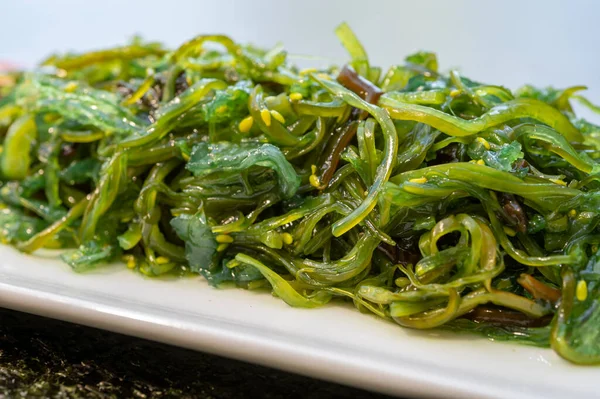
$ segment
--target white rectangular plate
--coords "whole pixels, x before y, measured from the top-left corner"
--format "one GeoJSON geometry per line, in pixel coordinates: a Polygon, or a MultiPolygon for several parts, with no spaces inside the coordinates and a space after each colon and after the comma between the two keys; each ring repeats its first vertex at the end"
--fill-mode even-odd
{"type": "Polygon", "coordinates": [[[60,261],[48,256],[28,256],[0,245],[0,306],[79,323],[265,365],[320,378],[396,395],[425,395],[488,398],[512,397],[519,398],[564,398],[569,397],[588,398],[600,395],[597,385],[600,378],[600,367],[581,367],[568,364],[550,350],[493,342],[473,336],[446,334],[410,330],[359,312],[348,306],[332,304],[320,309],[295,309],[264,292],[254,292],[237,289],[217,289],[210,287],[200,277],[191,279],[149,279],[118,265],[107,266],[89,273],[77,274],[60,261]]]}

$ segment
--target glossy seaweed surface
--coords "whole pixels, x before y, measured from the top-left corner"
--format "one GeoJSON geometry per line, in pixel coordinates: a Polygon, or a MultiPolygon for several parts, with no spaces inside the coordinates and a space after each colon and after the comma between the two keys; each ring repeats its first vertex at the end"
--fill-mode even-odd
{"type": "Polygon", "coordinates": [[[35,71],[3,75],[0,100],[2,240],[28,253],[41,248],[63,248],[62,258],[79,273],[117,259],[145,275],[201,273],[213,286],[234,285],[248,289],[268,289],[292,307],[317,307],[333,300],[350,300],[360,309],[413,329],[443,328],[481,333],[491,338],[551,347],[564,358],[579,364],[600,363],[600,267],[598,255],[600,127],[575,116],[571,103],[576,101],[596,112],[600,110],[579,94],[581,86],[563,89],[524,87],[516,91],[467,79],[455,71],[441,73],[435,53],[419,52],[385,71],[371,64],[363,47],[348,26],[342,23],[335,32],[350,56],[347,66],[300,70],[287,62],[287,52],[280,46],[265,50],[237,43],[223,35],[201,35],[172,50],[136,39],[127,46],[92,52],[51,56],[35,71]]]}

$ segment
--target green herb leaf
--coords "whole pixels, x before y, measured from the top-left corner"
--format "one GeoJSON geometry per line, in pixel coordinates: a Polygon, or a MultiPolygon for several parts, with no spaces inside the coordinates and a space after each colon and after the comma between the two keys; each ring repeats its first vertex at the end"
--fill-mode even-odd
{"type": "Polygon", "coordinates": [[[286,198],[291,198],[296,192],[300,185],[300,179],[293,167],[285,158],[280,149],[270,144],[261,144],[247,143],[237,144],[225,143],[209,144],[201,143],[194,147],[189,162],[185,167],[197,176],[206,176],[215,172],[239,173],[255,166],[261,166],[274,170],[277,174],[277,178],[281,191],[286,198]]]}
{"type": "Polygon", "coordinates": [[[210,228],[203,213],[202,212],[194,215],[181,215],[172,219],[170,223],[179,238],[185,242],[185,255],[191,270],[195,272],[202,270],[213,268],[215,263],[217,244],[210,228]]]}

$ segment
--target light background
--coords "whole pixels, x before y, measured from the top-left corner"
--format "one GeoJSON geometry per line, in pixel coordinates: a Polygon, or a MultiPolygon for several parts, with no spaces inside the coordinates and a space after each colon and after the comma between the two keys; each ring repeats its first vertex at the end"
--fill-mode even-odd
{"type": "Polygon", "coordinates": [[[125,42],[135,34],[173,46],[200,33],[225,33],[240,41],[269,46],[281,41],[291,53],[316,55],[343,62],[345,55],[332,30],[340,21],[347,21],[360,37],[374,63],[385,66],[402,61],[406,54],[421,49],[438,52],[441,69],[459,67],[464,75],[477,80],[515,88],[526,82],[541,86],[552,85],[559,87],[584,84],[589,87],[588,98],[600,103],[600,0],[538,1],[429,0],[415,1],[370,0],[234,1],[148,0],[144,1],[0,0],[0,60],[17,62],[25,66],[31,66],[50,53],[56,51],[97,49],[125,42]]]}

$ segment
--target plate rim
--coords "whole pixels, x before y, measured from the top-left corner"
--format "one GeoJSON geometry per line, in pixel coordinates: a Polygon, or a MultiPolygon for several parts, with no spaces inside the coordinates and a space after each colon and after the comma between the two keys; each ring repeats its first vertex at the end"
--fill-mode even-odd
{"type": "Polygon", "coordinates": [[[522,383],[515,385],[508,380],[499,382],[497,376],[485,383],[444,366],[413,359],[403,364],[392,358],[370,358],[362,352],[344,353],[344,346],[334,343],[333,347],[323,348],[323,344],[305,342],[292,334],[272,331],[245,323],[235,323],[229,320],[197,314],[192,314],[178,309],[155,307],[129,299],[113,298],[97,293],[86,293],[86,299],[67,294],[78,290],[69,286],[63,294],[47,288],[57,285],[25,280],[20,277],[0,273],[0,306],[116,332],[274,368],[315,378],[391,395],[439,396],[468,398],[537,397],[531,388],[522,383]],[[177,316],[190,316],[193,320],[183,320],[177,316]]]}

